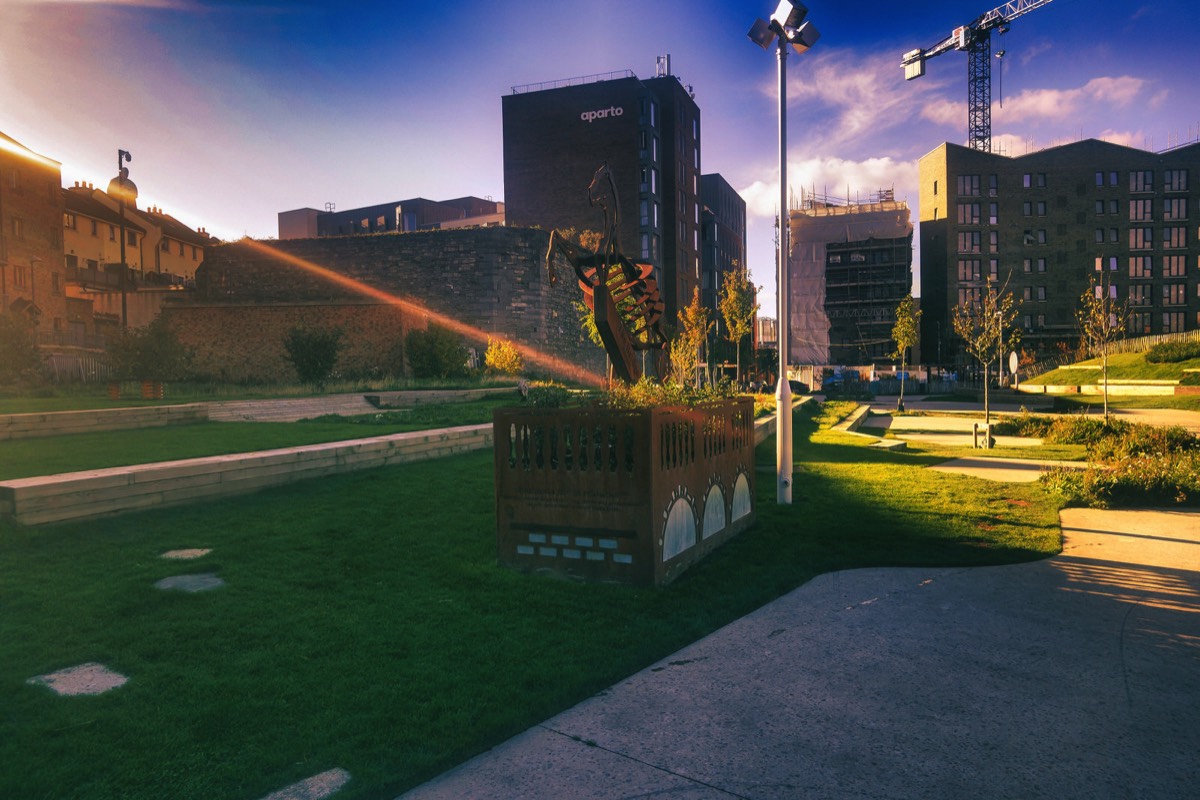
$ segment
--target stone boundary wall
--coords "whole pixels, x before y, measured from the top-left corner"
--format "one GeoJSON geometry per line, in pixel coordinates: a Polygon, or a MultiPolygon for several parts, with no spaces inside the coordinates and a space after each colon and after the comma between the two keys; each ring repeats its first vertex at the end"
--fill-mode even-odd
{"type": "MultiPolygon", "coordinates": [[[[281,340],[291,326],[342,327],[346,349],[336,369],[346,378],[394,372],[403,362],[396,346],[410,329],[448,320],[470,327],[457,329],[482,358],[488,335],[510,339],[527,351],[535,350],[599,376],[604,372],[604,352],[587,340],[581,330],[574,302],[583,298],[572,269],[557,255],[553,278],[544,263],[549,233],[538,229],[499,227],[261,242],[238,242],[209,249],[198,272],[195,299],[166,306],[163,313],[183,341],[196,350],[196,368],[216,378],[237,381],[295,380],[281,340]]],[[[551,375],[550,369],[527,358],[529,371],[551,375]]]]}
{"type": "Polygon", "coordinates": [[[74,434],[194,423],[208,420],[208,405],[203,403],[109,409],[0,415],[0,441],[74,434]]]}

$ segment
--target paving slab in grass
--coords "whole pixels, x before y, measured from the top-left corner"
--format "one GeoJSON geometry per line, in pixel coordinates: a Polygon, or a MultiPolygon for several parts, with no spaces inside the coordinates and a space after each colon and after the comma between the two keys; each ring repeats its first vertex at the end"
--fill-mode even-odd
{"type": "Polygon", "coordinates": [[[1034,482],[1045,472],[1053,468],[1083,469],[1088,466],[1085,462],[1000,458],[973,456],[951,460],[928,468],[936,471],[957,473],[999,482],[1034,482]]]}
{"type": "Polygon", "coordinates": [[[55,672],[37,676],[27,680],[28,684],[45,686],[61,696],[98,695],[116,688],[127,682],[127,677],[111,670],[99,663],[87,663],[55,672]]]}
{"type": "Polygon", "coordinates": [[[352,777],[345,769],[335,768],[311,777],[267,795],[263,800],[322,800],[331,796],[340,790],[352,777]]]}
{"type": "Polygon", "coordinates": [[[164,590],[177,590],[192,593],[211,590],[224,586],[225,582],[218,575],[211,573],[201,574],[174,576],[162,579],[154,584],[156,588],[164,590]]]}
{"type": "Polygon", "coordinates": [[[191,548],[187,549],[180,549],[164,552],[160,557],[165,559],[178,560],[188,560],[202,557],[210,553],[212,549],[191,548]]]}

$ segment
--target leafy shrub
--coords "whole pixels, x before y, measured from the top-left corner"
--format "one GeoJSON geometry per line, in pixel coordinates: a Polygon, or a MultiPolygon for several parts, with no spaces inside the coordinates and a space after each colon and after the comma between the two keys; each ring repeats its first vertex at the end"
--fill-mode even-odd
{"type": "Polygon", "coordinates": [[[693,406],[734,397],[737,393],[732,383],[725,378],[715,386],[705,386],[682,385],[674,382],[660,383],[647,378],[643,378],[633,385],[616,380],[610,388],[599,396],[598,404],[607,408],[632,410],[661,405],[693,406]]]}
{"type": "Polygon", "coordinates": [[[126,331],[108,344],[107,357],[116,377],[120,379],[165,381],[182,379],[188,376],[193,354],[191,350],[182,344],[162,315],[146,326],[126,331]]]}
{"type": "Polygon", "coordinates": [[[342,345],[341,340],[343,332],[339,329],[305,328],[294,328],[289,331],[284,340],[284,346],[301,382],[322,388],[333,373],[342,345]]]}
{"type": "Polygon", "coordinates": [[[468,352],[460,337],[449,330],[436,325],[430,324],[426,330],[413,329],[408,332],[405,339],[405,346],[409,363],[415,378],[448,378],[465,376],[469,371],[467,365],[468,352]]]}
{"type": "Polygon", "coordinates": [[[1150,363],[1175,363],[1192,359],[1200,358],[1200,340],[1165,342],[1153,345],[1145,355],[1145,360],[1150,363]]]}
{"type": "Polygon", "coordinates": [[[27,319],[3,312],[0,317],[0,385],[6,385],[34,381],[41,377],[44,362],[34,340],[32,328],[27,319]]]}
{"type": "Polygon", "coordinates": [[[484,360],[485,366],[489,372],[506,375],[516,375],[522,372],[524,367],[523,358],[520,351],[514,343],[505,339],[489,337],[484,360]]]}
{"type": "Polygon", "coordinates": [[[1092,465],[1083,470],[1055,469],[1042,476],[1041,480],[1048,490],[1062,498],[1069,504],[1098,507],[1119,506],[1167,506],[1171,505],[1200,506],[1200,452],[1181,452],[1148,454],[1117,461],[1112,466],[1092,465]]]}
{"type": "Polygon", "coordinates": [[[572,401],[572,393],[564,386],[548,382],[546,383],[522,384],[520,388],[523,400],[533,407],[552,408],[564,407],[572,401]]]}

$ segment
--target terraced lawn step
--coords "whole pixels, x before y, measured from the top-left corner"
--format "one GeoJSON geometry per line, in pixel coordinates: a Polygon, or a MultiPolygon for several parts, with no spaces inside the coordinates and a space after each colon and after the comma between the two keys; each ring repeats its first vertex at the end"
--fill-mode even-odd
{"type": "Polygon", "coordinates": [[[272,450],[181,460],[0,481],[0,517],[31,525],[82,519],[248,493],[268,487],[329,475],[427,459],[490,448],[494,439],[491,424],[478,425],[398,434],[272,450]]]}

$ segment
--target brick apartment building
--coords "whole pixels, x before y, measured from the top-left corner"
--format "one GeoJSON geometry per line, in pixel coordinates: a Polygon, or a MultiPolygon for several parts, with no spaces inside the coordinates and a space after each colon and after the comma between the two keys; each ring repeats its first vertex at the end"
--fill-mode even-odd
{"type": "Polygon", "coordinates": [[[1103,284],[1113,297],[1129,302],[1129,337],[1200,329],[1200,245],[1197,224],[1200,214],[1195,183],[1200,177],[1200,142],[1156,153],[1090,139],[1013,158],[944,143],[920,160],[922,351],[928,363],[952,363],[960,351],[951,329],[952,308],[976,298],[989,279],[1007,286],[1020,304],[1017,321],[1023,332],[1022,347],[1041,353],[1052,353],[1060,343],[1078,343],[1075,311],[1092,278],[1103,284]]]}

